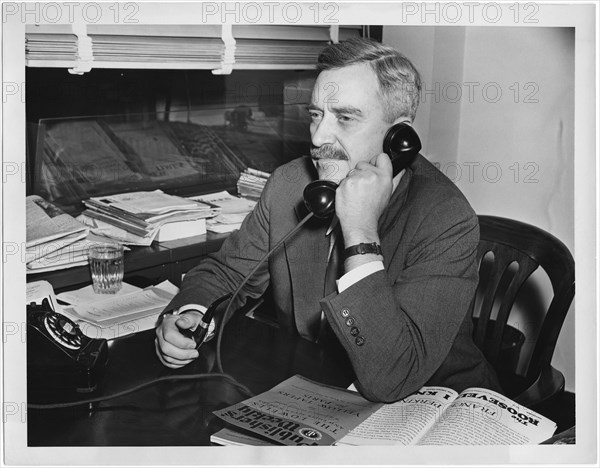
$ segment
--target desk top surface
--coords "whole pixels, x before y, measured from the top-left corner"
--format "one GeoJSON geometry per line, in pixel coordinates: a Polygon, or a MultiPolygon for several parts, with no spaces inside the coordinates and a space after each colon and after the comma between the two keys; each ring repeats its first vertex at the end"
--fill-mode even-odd
{"type": "MultiPolygon", "coordinates": [[[[216,234],[210,233],[167,242],[154,242],[148,247],[132,247],[131,250],[125,252],[125,275],[137,271],[158,266],[177,262],[187,259],[201,257],[218,249],[229,234],[216,234]]],[[[91,282],[90,268],[87,265],[65,269],[61,269],[49,272],[39,273],[31,273],[27,275],[27,282],[43,280],[49,281],[53,286],[55,291],[75,289],[91,282]]]]}
{"type": "MultiPolygon", "coordinates": [[[[169,380],[147,386],[133,393],[101,402],[91,410],[82,406],[63,409],[28,409],[28,446],[181,446],[210,445],[210,435],[223,427],[223,423],[213,415],[212,411],[234,404],[248,397],[227,379],[214,377],[194,380],[169,380]]],[[[323,383],[345,387],[352,383],[353,373],[347,358],[336,349],[327,349],[238,313],[228,324],[225,330],[222,347],[222,360],[224,371],[255,394],[262,392],[293,375],[298,374],[323,383]]],[[[178,370],[167,369],[159,361],[154,352],[154,330],[112,341],[109,350],[109,361],[98,389],[88,397],[110,395],[167,376],[215,372],[215,339],[201,347],[201,355],[196,361],[178,370]]]]}

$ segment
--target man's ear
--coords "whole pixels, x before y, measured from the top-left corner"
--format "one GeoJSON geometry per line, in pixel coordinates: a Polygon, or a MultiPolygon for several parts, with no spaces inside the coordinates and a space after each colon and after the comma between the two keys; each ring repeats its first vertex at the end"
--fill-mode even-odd
{"type": "Polygon", "coordinates": [[[405,123],[411,126],[412,126],[412,120],[407,116],[400,116],[394,120],[391,126],[392,126],[399,123],[405,123]]]}

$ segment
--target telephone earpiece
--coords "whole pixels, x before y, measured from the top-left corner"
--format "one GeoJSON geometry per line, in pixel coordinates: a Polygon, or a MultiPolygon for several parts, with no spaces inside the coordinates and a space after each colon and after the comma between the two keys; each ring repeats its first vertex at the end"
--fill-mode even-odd
{"type": "Polygon", "coordinates": [[[422,147],[420,139],[413,127],[406,123],[399,123],[392,126],[387,132],[384,138],[383,147],[383,152],[388,154],[391,160],[393,168],[393,176],[395,176],[411,164],[422,147]]]}
{"type": "MultiPolygon", "coordinates": [[[[403,122],[393,125],[387,132],[384,138],[383,147],[383,152],[387,154],[391,160],[393,168],[393,177],[410,165],[422,147],[420,139],[414,129],[408,124],[403,122]]],[[[335,213],[335,194],[338,184],[328,180],[318,180],[310,183],[305,187],[303,194],[306,207],[318,218],[329,218],[335,213]]]]}

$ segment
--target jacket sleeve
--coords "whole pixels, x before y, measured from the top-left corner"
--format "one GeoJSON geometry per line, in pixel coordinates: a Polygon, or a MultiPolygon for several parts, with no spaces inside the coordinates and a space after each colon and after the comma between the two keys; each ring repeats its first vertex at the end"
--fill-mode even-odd
{"type": "Polygon", "coordinates": [[[472,210],[457,206],[450,200],[436,206],[425,217],[410,245],[399,245],[394,253],[384,252],[385,269],[372,274],[354,284],[340,294],[332,294],[322,300],[321,304],[329,322],[349,356],[357,376],[359,389],[368,400],[388,402],[396,401],[420,389],[444,361],[467,313],[477,285],[476,251],[479,240],[478,220],[472,210]]]}
{"type": "MultiPolygon", "coordinates": [[[[215,300],[221,296],[235,290],[268,250],[269,214],[268,207],[272,189],[272,178],[267,182],[260,199],[251,213],[246,217],[239,230],[229,235],[218,252],[209,255],[197,266],[186,273],[179,292],[164,310],[172,310],[186,304],[199,304],[207,307],[215,300]]],[[[248,298],[259,298],[267,288],[269,281],[268,263],[264,261],[257,271],[253,274],[232,305],[234,311],[244,304],[248,298]]]]}

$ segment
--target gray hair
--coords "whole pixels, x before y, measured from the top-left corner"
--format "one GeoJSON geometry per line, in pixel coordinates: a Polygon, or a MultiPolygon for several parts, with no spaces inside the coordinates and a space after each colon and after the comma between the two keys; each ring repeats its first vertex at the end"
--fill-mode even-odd
{"type": "Polygon", "coordinates": [[[386,108],[386,117],[390,123],[400,116],[409,116],[411,120],[415,118],[420,99],[421,85],[421,79],[419,73],[409,59],[393,48],[370,39],[362,38],[352,38],[336,44],[332,44],[323,49],[318,57],[317,68],[318,72],[329,70],[362,63],[368,63],[376,74],[379,84],[379,90],[384,102],[390,103],[386,108]]]}

